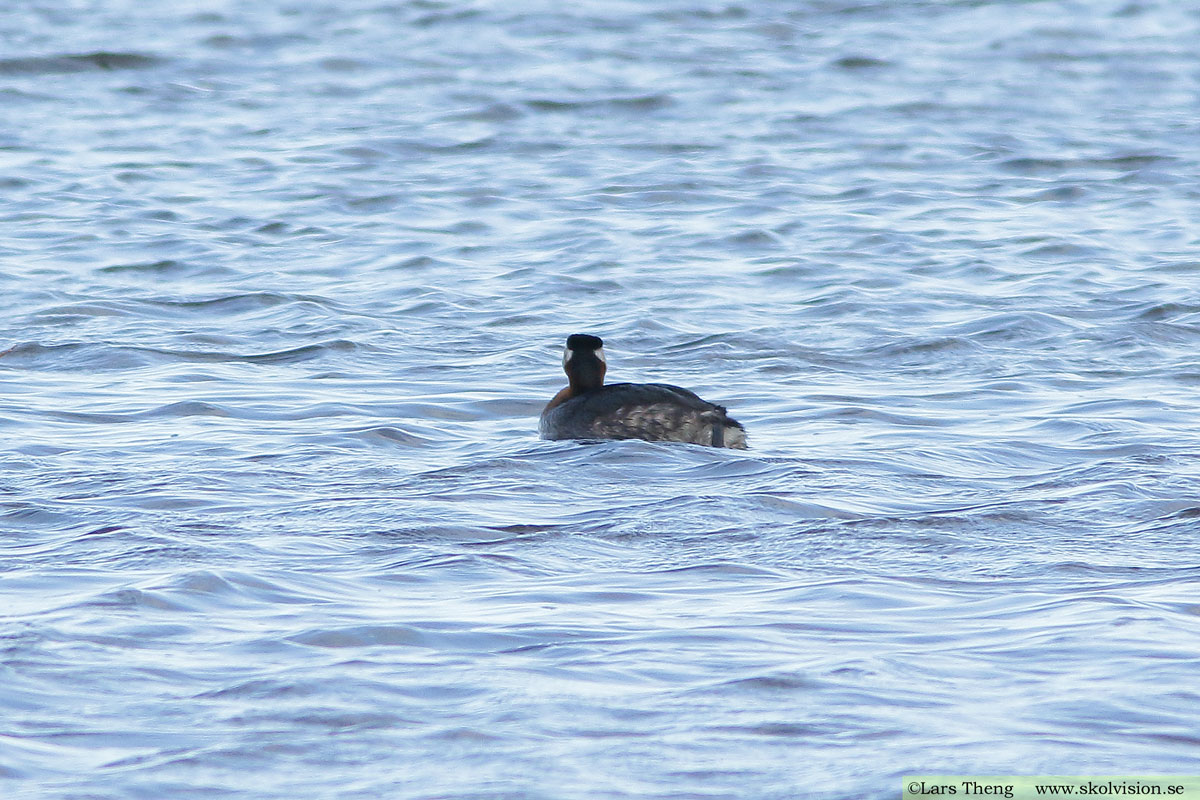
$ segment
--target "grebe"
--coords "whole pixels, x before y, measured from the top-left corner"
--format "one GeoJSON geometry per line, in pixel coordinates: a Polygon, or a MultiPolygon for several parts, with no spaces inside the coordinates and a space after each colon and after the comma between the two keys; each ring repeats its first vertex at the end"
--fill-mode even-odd
{"type": "Polygon", "coordinates": [[[651,441],[676,441],[746,450],[746,435],[742,425],[727,415],[725,408],[706,401],[687,389],[663,384],[603,383],[606,367],[602,340],[594,335],[574,334],[567,338],[562,364],[570,383],[545,406],[540,419],[540,433],[544,439],[639,439],[651,441]]]}

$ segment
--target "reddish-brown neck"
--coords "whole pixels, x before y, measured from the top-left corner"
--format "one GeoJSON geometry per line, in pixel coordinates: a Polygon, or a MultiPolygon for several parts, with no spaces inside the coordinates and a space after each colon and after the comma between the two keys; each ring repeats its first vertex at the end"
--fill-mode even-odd
{"type": "Polygon", "coordinates": [[[558,392],[545,408],[547,411],[580,394],[602,388],[606,369],[606,363],[594,353],[585,352],[581,353],[573,353],[571,358],[563,365],[570,384],[558,392]]]}
{"type": "Polygon", "coordinates": [[[606,372],[606,362],[593,352],[576,352],[564,365],[564,369],[567,375],[572,393],[577,394],[598,389],[602,386],[606,372]]]}
{"type": "Polygon", "coordinates": [[[571,386],[567,386],[558,392],[547,405],[542,413],[544,413],[554,408],[574,396],[571,386]]]}

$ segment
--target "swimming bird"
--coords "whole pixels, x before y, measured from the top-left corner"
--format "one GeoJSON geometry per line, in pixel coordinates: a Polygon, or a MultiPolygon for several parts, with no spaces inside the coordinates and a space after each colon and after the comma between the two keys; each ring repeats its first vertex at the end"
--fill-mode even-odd
{"type": "Polygon", "coordinates": [[[606,369],[603,341],[595,335],[575,334],[568,337],[563,357],[563,367],[569,382],[547,405],[541,415],[539,429],[544,439],[640,439],[650,441],[677,441],[717,447],[746,449],[746,435],[742,425],[728,416],[724,407],[705,401],[689,390],[666,384],[603,383],[606,369]]]}

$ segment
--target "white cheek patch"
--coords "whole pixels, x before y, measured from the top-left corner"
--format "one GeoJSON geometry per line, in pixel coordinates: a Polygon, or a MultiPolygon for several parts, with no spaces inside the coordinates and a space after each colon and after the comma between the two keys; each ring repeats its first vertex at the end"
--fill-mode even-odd
{"type": "Polygon", "coordinates": [[[574,354],[573,350],[569,347],[564,349],[563,357],[562,361],[564,368],[570,361],[574,354]]]}
{"type": "Polygon", "coordinates": [[[595,353],[596,355],[602,363],[606,363],[606,358],[604,352],[603,347],[596,349],[595,353]]]}

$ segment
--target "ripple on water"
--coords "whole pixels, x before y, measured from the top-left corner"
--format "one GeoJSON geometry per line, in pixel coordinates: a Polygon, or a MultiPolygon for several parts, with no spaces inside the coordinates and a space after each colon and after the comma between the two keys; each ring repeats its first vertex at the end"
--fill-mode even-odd
{"type": "Polygon", "coordinates": [[[132,70],[156,68],[170,62],[163,58],[147,54],[99,51],[89,53],[34,57],[21,57],[0,59],[0,75],[51,75],[93,71],[132,70]]]}

